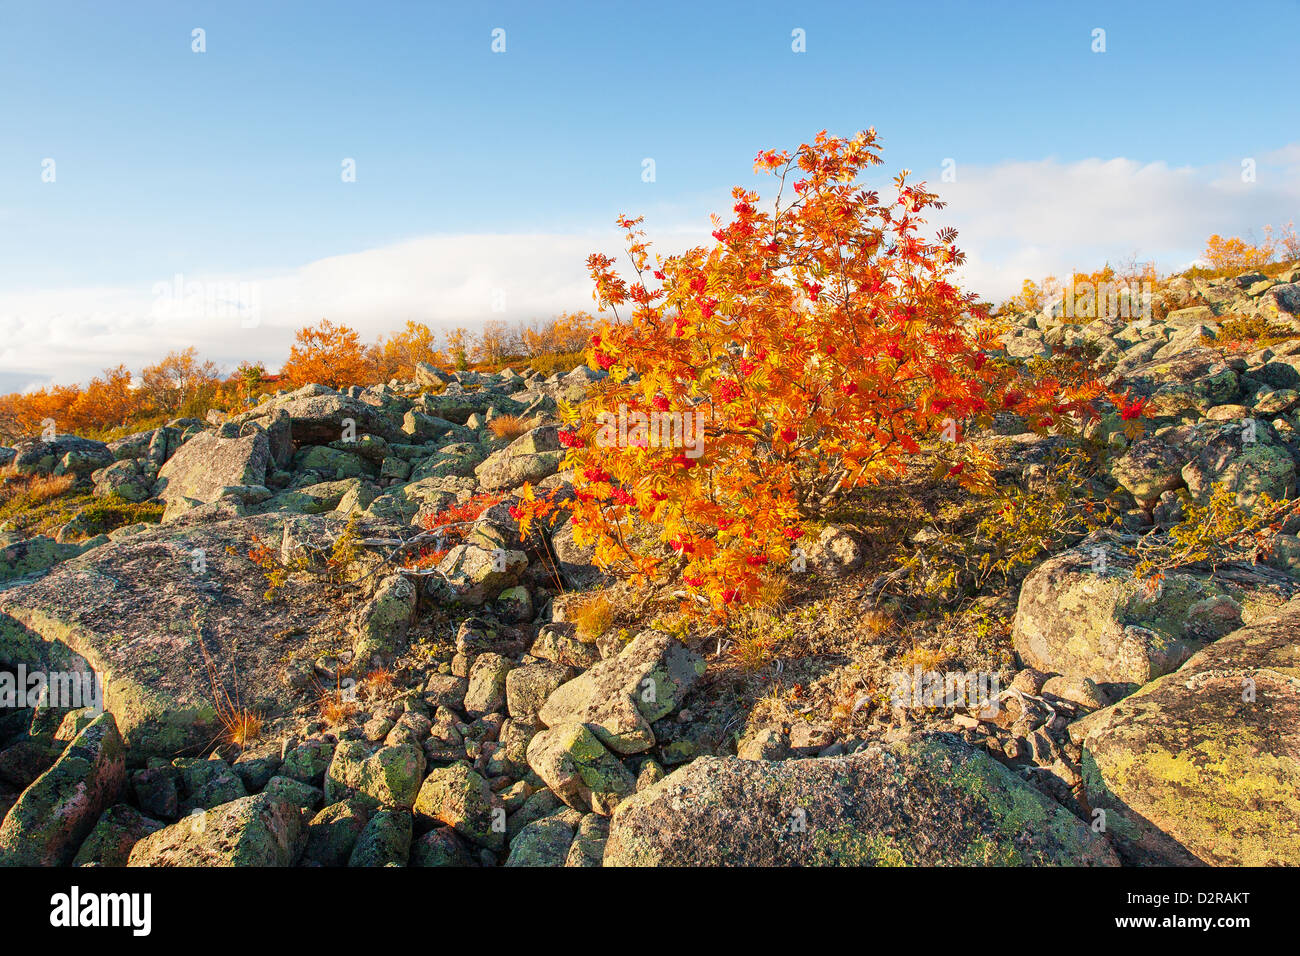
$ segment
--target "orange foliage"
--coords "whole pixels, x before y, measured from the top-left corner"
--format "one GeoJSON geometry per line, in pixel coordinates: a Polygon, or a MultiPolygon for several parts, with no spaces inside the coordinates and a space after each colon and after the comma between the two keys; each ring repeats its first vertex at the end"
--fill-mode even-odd
{"type": "Polygon", "coordinates": [[[1270,238],[1260,245],[1253,245],[1238,237],[1226,238],[1214,233],[1207,241],[1205,250],[1202,255],[1211,269],[1251,269],[1266,265],[1273,261],[1276,250],[1275,242],[1270,238]]]}
{"type": "Polygon", "coordinates": [[[326,318],[317,325],[305,327],[298,331],[287,361],[280,372],[289,382],[297,386],[314,383],[337,388],[371,381],[376,369],[368,358],[356,331],[346,325],[336,325],[326,318]]]}
{"type": "Polygon", "coordinates": [[[379,379],[387,380],[394,377],[412,379],[416,363],[424,362],[437,366],[445,366],[446,360],[442,353],[435,348],[435,334],[424,324],[408,319],[403,330],[380,339],[375,348],[379,379]]]}
{"type": "Polygon", "coordinates": [[[989,487],[988,458],[961,441],[961,422],[989,420],[996,409],[1026,415],[1032,428],[1045,429],[1070,416],[1088,415],[1101,387],[1010,378],[1021,373],[988,362],[983,351],[994,344],[985,309],[955,287],[952,274],[964,259],[949,228],[930,241],[919,235],[925,209],[942,207],[934,194],[898,175],[890,200],[856,182],[864,169],[880,163],[874,130],[846,140],[821,135],[795,152],[761,152],[755,169],[780,177],[774,212],[759,212],[756,193],[736,187],[733,221],[714,230],[715,245],[652,261],[637,219],[622,219],[635,276],[622,277],[610,257],[595,253],[589,260],[598,305],[614,315],[590,338],[589,361],[611,373],[572,414],[562,438],[575,498],[560,504],[541,500],[525,485],[522,504],[512,510],[522,529],[559,507],[572,511],[576,542],[595,544],[595,561],[612,572],[681,587],[696,598],[686,608],[724,615],[729,605],[757,600],[772,573],[799,562],[806,520],[823,513],[850,489],[901,474],[926,440],[947,456],[938,472],[974,492],[989,487]]]}
{"type": "Polygon", "coordinates": [[[532,356],[555,353],[570,353],[584,350],[590,336],[600,324],[598,318],[584,311],[562,313],[551,320],[524,329],[521,334],[521,343],[527,355],[532,356]]]}

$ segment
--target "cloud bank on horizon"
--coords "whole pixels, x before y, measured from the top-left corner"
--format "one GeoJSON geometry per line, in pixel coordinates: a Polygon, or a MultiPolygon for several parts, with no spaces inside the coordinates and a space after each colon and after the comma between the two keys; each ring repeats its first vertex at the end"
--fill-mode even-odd
{"type": "MultiPolygon", "coordinates": [[[[621,235],[611,228],[578,233],[496,233],[433,235],[261,274],[157,276],[141,282],[91,287],[0,291],[0,392],[86,380],[105,367],[123,364],[135,371],[169,351],[195,346],[201,355],[231,369],[242,360],[260,361],[273,371],[286,356],[296,329],[324,318],[350,325],[369,341],[413,319],[437,328],[474,327],[494,318],[513,324],[593,305],[585,261],[590,252],[620,250],[621,235]]],[[[1253,179],[1244,178],[1241,158],[1202,167],[1095,158],[1069,162],[1047,159],[952,167],[945,182],[939,169],[916,173],[950,204],[929,225],[955,225],[968,260],[960,275],[966,287],[995,302],[1017,291],[1023,279],[1098,267],[1136,255],[1166,271],[1191,265],[1211,233],[1260,237],[1260,228],[1300,219],[1300,142],[1253,158],[1253,179]]],[[[663,254],[710,242],[708,213],[727,211],[721,198],[712,209],[701,208],[695,221],[645,224],[648,236],[663,254]]]]}

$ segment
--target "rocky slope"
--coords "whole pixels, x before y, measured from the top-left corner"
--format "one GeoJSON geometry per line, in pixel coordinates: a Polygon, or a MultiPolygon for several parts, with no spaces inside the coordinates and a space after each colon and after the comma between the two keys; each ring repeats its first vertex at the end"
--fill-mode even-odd
{"type": "MultiPolygon", "coordinates": [[[[1114,449],[1103,482],[1123,514],[1118,527],[1041,559],[1024,580],[987,600],[1010,607],[1005,688],[994,707],[867,705],[871,720],[838,724],[810,706],[786,720],[737,716],[720,688],[722,635],[656,630],[649,618],[594,634],[571,619],[585,595],[608,585],[564,525],[523,541],[508,508],[522,483],[562,489],[555,411],[602,376],[585,367],[563,376],[420,372],[417,380],[337,392],[315,385],[269,398],[235,417],[180,421],[108,444],[67,436],[0,451],[14,475],[70,475],[97,495],[166,504],[161,523],[126,526],[87,540],[71,526],[50,537],[0,536],[0,671],[92,671],[104,678],[106,714],[47,706],[0,708],[0,864],[111,865],[567,865],[950,864],[1300,864],[1300,642],[1300,527],[1290,518],[1261,563],[1170,570],[1154,595],[1137,581],[1123,542],[1177,523],[1182,510],[1226,486],[1241,507],[1294,496],[1300,449],[1300,336],[1251,352],[1228,351],[1220,339],[1233,316],[1257,317],[1300,334],[1300,267],[1277,275],[1176,282],[1160,295],[1154,318],[1063,321],[1058,307],[1016,317],[1005,353],[1022,361],[1089,349],[1114,387],[1149,401],[1147,432],[1130,441],[1117,414],[1102,419],[1093,437],[1114,449]],[[487,508],[418,568],[407,566],[425,519],[475,500],[487,508]],[[264,720],[259,732],[231,742],[231,712],[250,710],[264,720]],[[509,414],[532,426],[513,440],[495,438],[488,424],[509,414]]],[[[858,529],[827,526],[809,557],[818,587],[876,594],[858,529]]],[[[1017,474],[1051,457],[1054,445],[1007,423],[1003,450],[1017,474]]]]}

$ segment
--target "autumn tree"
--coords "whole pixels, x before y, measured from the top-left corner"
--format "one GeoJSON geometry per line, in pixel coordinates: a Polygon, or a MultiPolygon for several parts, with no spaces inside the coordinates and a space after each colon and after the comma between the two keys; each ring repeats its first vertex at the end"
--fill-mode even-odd
{"type": "Polygon", "coordinates": [[[123,364],[113,368],[105,369],[102,375],[92,379],[85,389],[81,390],[66,412],[66,421],[59,430],[80,433],[98,431],[123,425],[139,414],[145,404],[145,392],[135,384],[133,375],[123,364]]]}
{"type": "Polygon", "coordinates": [[[0,397],[0,439],[9,444],[35,437],[43,432],[47,422],[53,422],[56,430],[65,432],[71,428],[69,410],[82,394],[82,388],[77,385],[53,385],[22,393],[13,393],[0,397]]]}
{"type": "Polygon", "coordinates": [[[220,380],[220,374],[216,364],[210,361],[199,362],[195,346],[179,351],[171,351],[160,361],[143,369],[141,375],[143,395],[155,410],[167,413],[182,413],[195,410],[186,406],[200,401],[203,396],[212,394],[220,380]]]}
{"type": "Polygon", "coordinates": [[[446,336],[446,351],[453,366],[458,370],[465,370],[468,366],[470,354],[475,347],[475,339],[472,333],[460,326],[449,331],[446,336]]]}
{"type": "Polygon", "coordinates": [[[437,365],[445,364],[445,358],[436,347],[436,334],[426,325],[409,319],[402,330],[380,339],[377,346],[380,377],[385,380],[394,377],[409,379],[414,377],[416,364],[422,362],[437,365]]]}
{"type": "Polygon", "coordinates": [[[585,311],[563,312],[549,320],[537,322],[521,328],[519,335],[520,344],[526,354],[531,357],[549,354],[562,354],[583,351],[590,336],[600,324],[598,319],[585,311]]]}
{"type": "Polygon", "coordinates": [[[1208,239],[1202,257],[1211,269],[1220,270],[1239,270],[1254,269],[1272,262],[1276,251],[1274,242],[1269,238],[1260,244],[1254,245],[1238,237],[1223,237],[1215,233],[1208,239]]]}
{"type": "Polygon", "coordinates": [[[513,352],[515,348],[515,339],[504,320],[489,320],[485,322],[474,346],[473,354],[476,359],[491,364],[497,364],[513,352]]]}
{"type": "Polygon", "coordinates": [[[345,325],[337,325],[324,318],[318,325],[303,327],[297,333],[288,359],[282,367],[281,374],[296,386],[314,383],[336,388],[367,382],[374,371],[355,330],[345,325]]]}
{"type": "Polygon", "coordinates": [[[236,388],[236,395],[242,399],[253,397],[261,391],[265,383],[267,374],[264,364],[260,362],[243,361],[238,365],[232,378],[236,388]]]}
{"type": "Polygon", "coordinates": [[[588,262],[604,324],[589,340],[588,362],[611,373],[566,419],[564,468],[572,478],[573,498],[552,504],[527,487],[515,513],[525,528],[559,508],[571,511],[576,542],[595,544],[595,561],[614,573],[679,588],[716,614],[756,597],[768,576],[797,564],[809,521],[824,513],[852,489],[900,475],[926,441],[944,458],[936,474],[975,492],[991,485],[986,456],[963,440],[965,422],[990,420],[993,411],[1010,410],[1040,429],[1088,411],[1100,387],[1069,388],[1055,381],[1026,382],[986,357],[994,339],[984,326],[987,316],[954,282],[954,270],[964,261],[951,228],[923,238],[924,211],[942,207],[934,194],[898,175],[891,199],[857,182],[862,171],[880,163],[874,130],[846,139],[821,135],[795,152],[763,152],[754,167],[778,178],[772,212],[759,211],[757,193],[737,187],[731,222],[715,219],[714,245],[653,261],[638,219],[622,219],[634,274],[624,278],[607,255],[593,254],[588,262]]]}

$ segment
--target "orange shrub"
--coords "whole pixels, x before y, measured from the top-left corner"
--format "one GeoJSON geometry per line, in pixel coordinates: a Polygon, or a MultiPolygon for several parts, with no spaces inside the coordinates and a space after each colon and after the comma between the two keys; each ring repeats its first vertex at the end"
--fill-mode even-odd
{"type": "Polygon", "coordinates": [[[1044,429],[1065,415],[1087,412],[1100,387],[1064,388],[1054,381],[1014,380],[1006,367],[987,361],[986,310],[954,286],[953,273],[963,260],[949,228],[930,241],[919,235],[925,209],[941,207],[936,196],[898,176],[890,200],[857,182],[862,170],[880,163],[874,130],[846,139],[821,135],[795,152],[761,152],[754,168],[780,177],[774,212],[759,212],[757,193],[736,187],[733,221],[714,230],[715,245],[652,261],[637,220],[622,219],[636,275],[623,279],[605,254],[589,257],[599,307],[613,315],[590,340],[589,361],[611,373],[569,417],[570,427],[562,435],[576,498],[561,506],[542,501],[526,486],[515,513],[524,529],[557,506],[570,509],[578,543],[594,542],[597,563],[616,573],[684,588],[698,599],[687,606],[723,615],[730,604],[755,601],[769,575],[799,561],[806,520],[822,513],[850,489],[899,475],[926,439],[952,438],[941,472],[972,491],[988,487],[987,459],[961,442],[960,422],[1004,409],[1028,416],[1032,426],[1044,429]]]}

